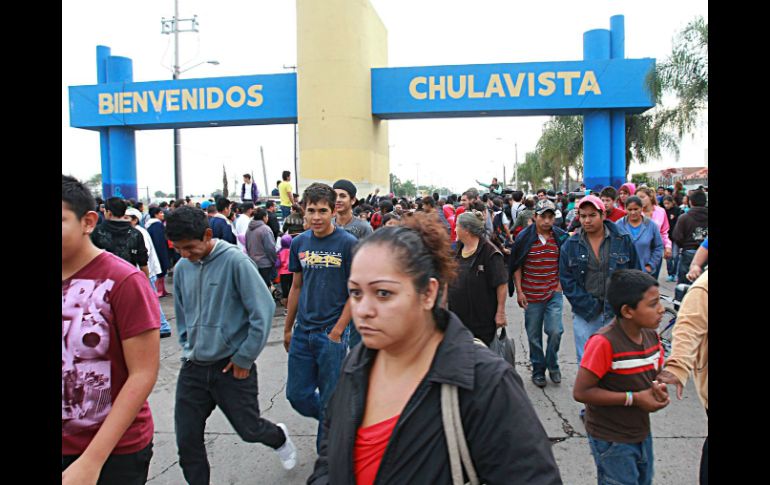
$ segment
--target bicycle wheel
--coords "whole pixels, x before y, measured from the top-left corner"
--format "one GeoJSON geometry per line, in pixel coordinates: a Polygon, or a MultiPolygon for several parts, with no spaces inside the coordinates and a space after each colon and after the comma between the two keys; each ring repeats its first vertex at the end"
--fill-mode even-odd
{"type": "Polygon", "coordinates": [[[673,341],[673,329],[676,322],[677,313],[671,309],[666,308],[663,318],[659,327],[658,331],[664,350],[664,358],[668,358],[669,354],[670,354],[673,341]]]}

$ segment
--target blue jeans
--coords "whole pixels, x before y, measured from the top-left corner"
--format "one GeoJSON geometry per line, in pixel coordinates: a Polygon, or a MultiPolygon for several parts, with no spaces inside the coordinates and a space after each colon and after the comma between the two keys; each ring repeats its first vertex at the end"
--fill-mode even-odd
{"type": "Polygon", "coordinates": [[[573,313],[573,330],[577,355],[577,363],[579,367],[583,354],[586,343],[590,336],[601,328],[610,323],[613,319],[605,319],[603,312],[602,314],[590,321],[587,321],[578,315],[573,313]]]}
{"type": "Polygon", "coordinates": [[[652,445],[652,437],[650,433],[643,442],[631,444],[599,440],[588,435],[589,443],[597,468],[598,485],[648,485],[652,484],[654,459],[652,445]]]}
{"type": "Polygon", "coordinates": [[[677,284],[681,284],[683,283],[688,284],[692,284],[686,277],[697,250],[682,250],[680,256],[678,273],[677,274],[677,284]]]}
{"type": "Polygon", "coordinates": [[[678,269],[678,265],[680,257],[679,254],[679,248],[676,243],[672,243],[672,257],[666,261],[667,269],[667,274],[676,278],[678,269]]]}
{"type": "MultiPolygon", "coordinates": [[[[171,328],[169,323],[165,315],[159,302],[158,302],[160,310],[160,318],[161,322],[160,333],[171,333],[171,328]]],[[[153,290],[153,294],[157,296],[157,292],[155,283],[157,279],[157,275],[151,275],[150,280],[151,286],[153,290]]]]}
{"type": "Polygon", "coordinates": [[[328,336],[334,325],[325,328],[304,326],[297,322],[294,327],[289,350],[286,396],[292,407],[302,415],[319,420],[317,439],[317,450],[322,438],[323,411],[335,387],[341,371],[342,364],[347,352],[349,332],[347,327],[341,338],[341,343],[332,342],[328,336]]]}
{"type": "Polygon", "coordinates": [[[282,214],[282,219],[285,219],[290,215],[291,211],[291,207],[289,206],[285,206],[281,205],[279,206],[282,214]]]}
{"type": "Polygon", "coordinates": [[[246,379],[235,379],[232,369],[224,374],[223,369],[230,361],[230,357],[219,361],[205,364],[184,359],[178,378],[174,414],[176,439],[179,457],[179,463],[186,481],[192,485],[208,485],[210,480],[210,469],[204,441],[205,422],[217,405],[241,438],[248,443],[262,443],[276,450],[286,442],[286,436],[281,428],[260,416],[258,396],[257,366],[253,363],[246,379]]]}
{"type": "Polygon", "coordinates": [[[554,292],[552,296],[548,301],[539,303],[529,303],[525,312],[524,322],[529,342],[530,358],[533,370],[533,376],[538,375],[544,376],[546,368],[551,372],[558,371],[558,352],[563,331],[562,317],[563,297],[562,292],[554,292]],[[548,337],[547,348],[544,356],[543,347],[543,330],[548,337]]]}

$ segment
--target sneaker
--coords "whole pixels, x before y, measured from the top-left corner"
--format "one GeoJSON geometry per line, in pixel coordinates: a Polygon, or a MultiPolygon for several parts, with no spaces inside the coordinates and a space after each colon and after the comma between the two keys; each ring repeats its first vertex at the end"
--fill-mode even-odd
{"type": "Polygon", "coordinates": [[[537,386],[541,388],[547,387],[546,386],[546,380],[544,375],[533,375],[532,378],[533,383],[537,386]]]}
{"type": "Polygon", "coordinates": [[[160,334],[160,338],[167,338],[171,336],[171,332],[161,332],[160,334]]]}
{"type": "Polygon", "coordinates": [[[585,423],[585,408],[581,408],[579,412],[579,416],[584,425],[585,423]]]}
{"type": "Polygon", "coordinates": [[[285,443],[279,448],[276,451],[281,461],[283,468],[287,470],[291,470],[296,466],[297,456],[296,448],[291,439],[285,424],[281,423],[275,424],[284,432],[286,439],[285,443]]]}
{"type": "Polygon", "coordinates": [[[561,382],[561,375],[559,370],[554,370],[556,371],[549,371],[549,376],[553,383],[558,384],[562,383],[561,382]]]}
{"type": "Polygon", "coordinates": [[[667,281],[670,282],[671,282],[675,281],[675,277],[676,276],[670,275],[667,277],[667,281]]]}

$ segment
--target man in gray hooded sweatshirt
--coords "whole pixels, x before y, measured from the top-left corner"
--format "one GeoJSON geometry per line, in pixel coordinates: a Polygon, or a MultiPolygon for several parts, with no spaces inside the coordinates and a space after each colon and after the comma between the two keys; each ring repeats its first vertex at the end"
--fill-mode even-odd
{"type": "Polygon", "coordinates": [[[175,309],[180,344],[183,348],[183,360],[177,383],[175,409],[175,426],[180,465],[187,483],[194,485],[210,483],[210,470],[204,443],[205,422],[214,408],[218,405],[240,437],[247,442],[259,442],[275,449],[285,469],[292,469],[296,464],[296,450],[283,423],[275,424],[261,417],[259,411],[257,375],[255,361],[267,342],[275,306],[269,291],[260,281],[255,263],[236,246],[214,239],[204,213],[199,209],[183,206],[166,217],[166,235],[183,258],[177,263],[174,278],[175,309]]]}
{"type": "Polygon", "coordinates": [[[260,275],[265,283],[266,287],[271,288],[271,274],[277,258],[276,245],[276,240],[273,232],[268,224],[268,216],[267,211],[261,207],[256,209],[253,219],[249,223],[248,229],[245,236],[245,244],[247,253],[252,260],[256,263],[260,275]]]}

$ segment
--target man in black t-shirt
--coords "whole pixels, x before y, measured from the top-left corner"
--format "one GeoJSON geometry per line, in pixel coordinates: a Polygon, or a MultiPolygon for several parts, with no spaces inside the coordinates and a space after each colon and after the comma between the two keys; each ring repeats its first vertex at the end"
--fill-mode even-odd
{"type": "Polygon", "coordinates": [[[122,198],[112,197],[105,202],[106,221],[102,224],[98,225],[91,234],[91,239],[95,246],[108,251],[120,257],[141,270],[149,279],[148,254],[143,235],[131,225],[130,221],[122,220],[127,208],[127,204],[122,198]]]}

